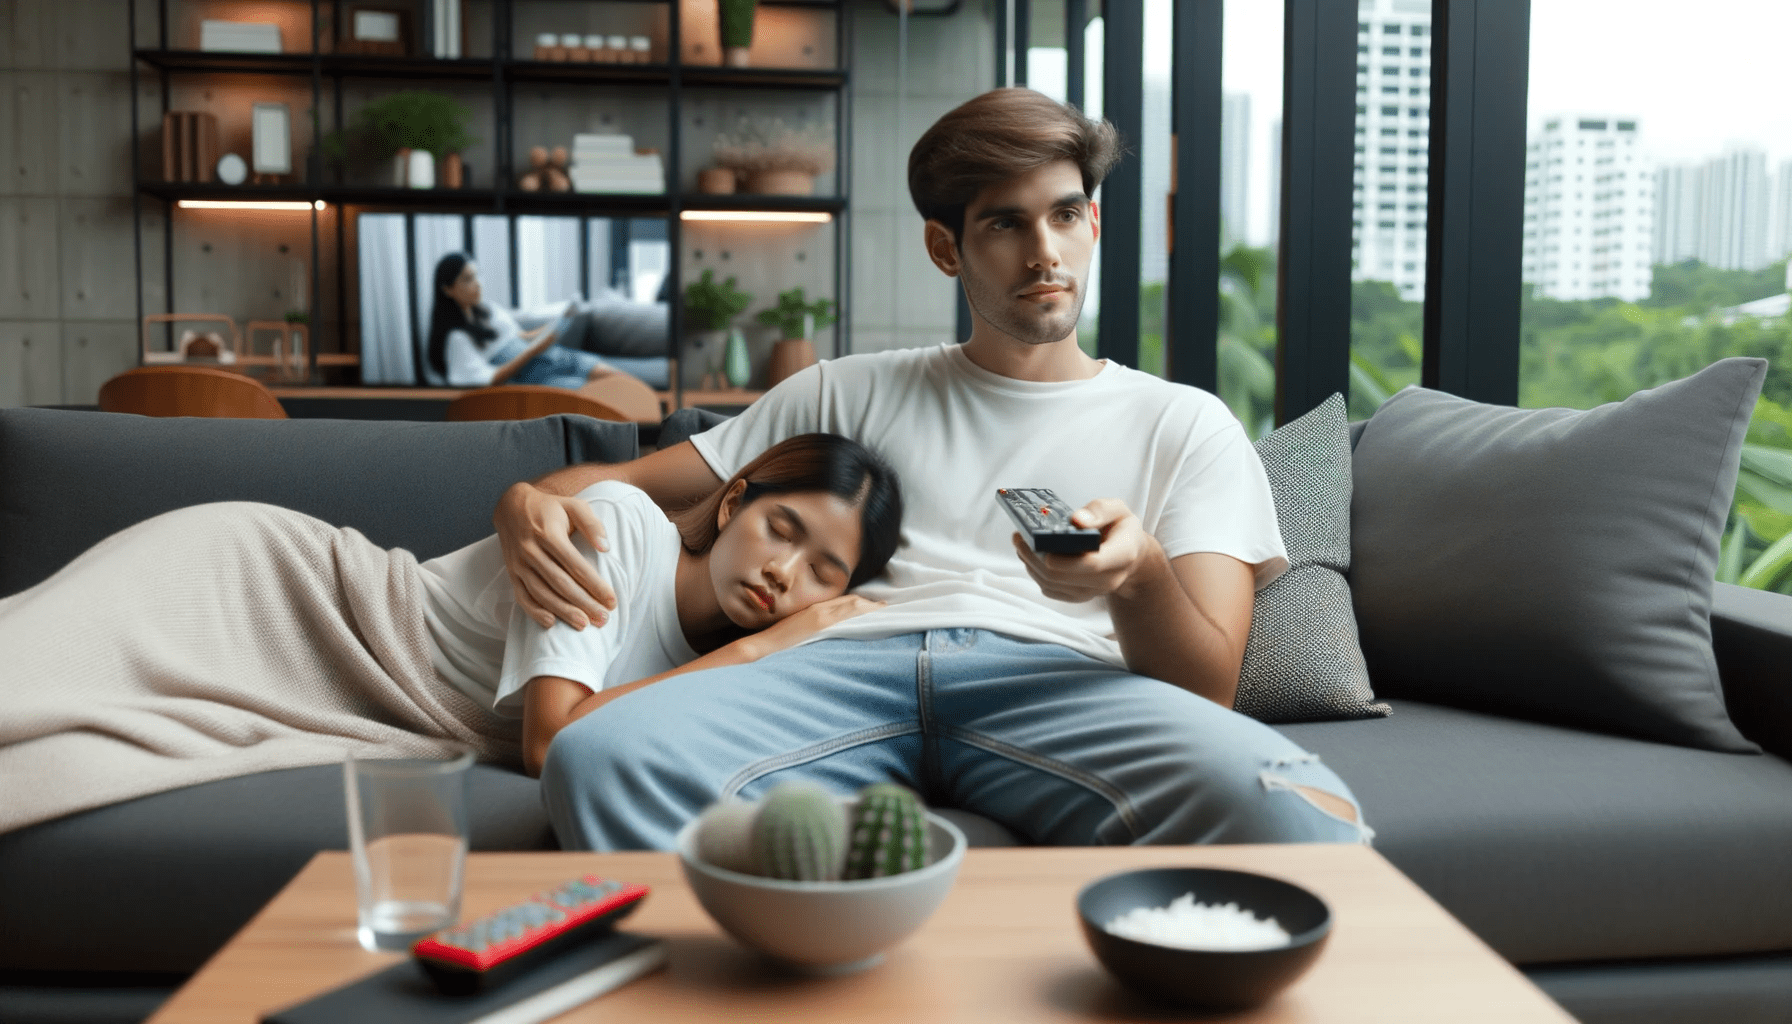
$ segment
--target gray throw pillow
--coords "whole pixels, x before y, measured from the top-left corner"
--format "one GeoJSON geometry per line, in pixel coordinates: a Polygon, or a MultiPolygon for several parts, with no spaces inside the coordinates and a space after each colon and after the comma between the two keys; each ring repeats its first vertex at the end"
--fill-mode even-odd
{"type": "Polygon", "coordinates": [[[575,300],[570,312],[571,319],[558,343],[563,346],[590,352],[602,356],[641,358],[666,357],[669,353],[669,323],[666,303],[637,303],[612,290],[605,290],[588,300],[575,300]]]}
{"type": "Polygon", "coordinates": [[[1758,752],[1728,718],[1712,647],[1709,617],[1720,541],[1738,472],[1740,446],[1767,368],[1764,360],[1732,357],[1689,377],[1592,410],[1524,409],[1486,405],[1412,386],[1395,395],[1372,416],[1355,450],[1352,585],[1365,656],[1382,695],[1407,697],[1719,751],[1758,752]]]}
{"type": "Polygon", "coordinates": [[[1269,478],[1289,565],[1287,572],[1258,593],[1234,709],[1261,721],[1281,723],[1378,717],[1391,713],[1387,704],[1375,703],[1358,638],[1347,575],[1351,566],[1351,454],[1344,398],[1336,393],[1318,407],[1259,440],[1255,446],[1269,478]]]}

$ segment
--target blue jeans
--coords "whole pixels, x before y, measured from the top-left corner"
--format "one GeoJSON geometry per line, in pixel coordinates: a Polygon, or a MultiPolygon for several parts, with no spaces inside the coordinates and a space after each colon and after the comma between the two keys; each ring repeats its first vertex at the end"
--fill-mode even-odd
{"type": "Polygon", "coordinates": [[[947,628],[877,640],[826,640],[791,649],[751,664],[678,675],[617,699],[563,729],[550,746],[542,778],[544,799],[562,846],[572,850],[670,849],[678,829],[716,799],[736,795],[755,799],[779,781],[804,777],[846,794],[873,783],[894,780],[917,790],[930,805],[958,807],[993,819],[1032,843],[1055,845],[1160,844],[1326,841],[1365,842],[1373,832],[1311,803],[1296,787],[1314,788],[1355,802],[1336,774],[1272,728],[1167,683],[1129,673],[1057,645],[1022,641],[983,630],[947,628]]]}
{"type": "MultiPolygon", "coordinates": [[[[564,348],[556,344],[548,347],[529,360],[509,379],[509,383],[545,385],[576,390],[588,382],[592,370],[604,362],[599,357],[590,353],[564,348]]],[[[526,349],[529,343],[517,336],[505,340],[486,353],[487,360],[494,366],[501,366],[526,349]]]]}

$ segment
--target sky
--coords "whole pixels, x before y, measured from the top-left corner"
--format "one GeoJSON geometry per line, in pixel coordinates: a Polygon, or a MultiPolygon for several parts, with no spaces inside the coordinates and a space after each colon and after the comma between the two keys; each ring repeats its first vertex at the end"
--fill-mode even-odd
{"type": "MultiPolygon", "coordinates": [[[[1531,0],[1529,120],[1534,130],[1548,116],[1579,113],[1637,120],[1645,153],[1660,162],[1691,162],[1715,156],[1734,143],[1766,150],[1771,171],[1792,157],[1792,96],[1786,67],[1792,62],[1792,0],[1579,0],[1531,0]]],[[[1281,110],[1283,5],[1275,0],[1224,0],[1223,90],[1250,94],[1252,118],[1248,236],[1259,244],[1268,238],[1271,129],[1281,110]]],[[[1145,73],[1168,79],[1170,0],[1144,0],[1147,31],[1145,73]]],[[[1063,51],[1035,51],[1030,65],[1032,85],[1062,95],[1063,51]]]]}
{"type": "MultiPolygon", "coordinates": [[[[1530,89],[1526,107],[1533,129],[1550,115],[1583,113],[1638,120],[1641,143],[1651,158],[1665,162],[1695,161],[1715,156],[1735,142],[1767,150],[1770,170],[1792,157],[1792,95],[1787,68],[1792,61],[1792,0],[1587,0],[1532,0],[1531,11],[1530,89]]],[[[1250,223],[1252,238],[1261,240],[1268,223],[1269,132],[1282,102],[1282,4],[1265,0],[1225,0],[1223,90],[1252,96],[1250,223]]],[[[1148,21],[1163,0],[1147,0],[1148,21]]]]}

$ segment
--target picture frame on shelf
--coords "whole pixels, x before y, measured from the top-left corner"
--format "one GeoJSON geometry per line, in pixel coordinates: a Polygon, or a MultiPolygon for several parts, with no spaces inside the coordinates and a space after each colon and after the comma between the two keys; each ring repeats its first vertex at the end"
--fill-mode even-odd
{"type": "Polygon", "coordinates": [[[287,104],[259,102],[252,106],[252,123],[251,168],[256,175],[284,175],[292,173],[292,149],[290,109],[287,104]]]}
{"type": "Polygon", "coordinates": [[[410,12],[406,9],[365,6],[354,6],[349,8],[342,25],[341,39],[337,42],[339,51],[346,54],[401,57],[409,55],[409,42],[412,38],[410,12]]]}

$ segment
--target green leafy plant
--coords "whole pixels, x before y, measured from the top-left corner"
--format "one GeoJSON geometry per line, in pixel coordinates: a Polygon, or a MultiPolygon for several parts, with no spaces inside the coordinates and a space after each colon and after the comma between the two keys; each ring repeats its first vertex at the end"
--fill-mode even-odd
{"type": "Polygon", "coordinates": [[[730,48],[749,48],[752,43],[757,0],[718,0],[718,9],[722,46],[730,48]]]}
{"type": "MultiPolygon", "coordinates": [[[[383,159],[403,149],[422,150],[440,156],[463,151],[481,140],[469,133],[466,126],[471,117],[471,110],[445,94],[421,90],[408,90],[382,97],[367,104],[357,112],[349,131],[367,140],[383,159]]],[[[346,132],[331,133],[325,144],[326,151],[339,159],[346,154],[346,132]]]]}
{"type": "Polygon", "coordinates": [[[778,328],[782,339],[798,339],[807,337],[803,332],[805,317],[813,317],[812,328],[819,329],[836,323],[835,303],[828,299],[819,299],[813,303],[808,303],[802,286],[779,293],[777,305],[760,312],[757,317],[758,323],[778,328]]]}
{"type": "Polygon", "coordinates": [[[753,296],[736,288],[736,278],[731,276],[718,284],[714,279],[713,270],[706,269],[699,280],[686,286],[684,294],[686,311],[690,316],[693,327],[698,330],[718,330],[727,328],[732,322],[753,300],[753,296]]]}

